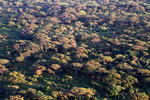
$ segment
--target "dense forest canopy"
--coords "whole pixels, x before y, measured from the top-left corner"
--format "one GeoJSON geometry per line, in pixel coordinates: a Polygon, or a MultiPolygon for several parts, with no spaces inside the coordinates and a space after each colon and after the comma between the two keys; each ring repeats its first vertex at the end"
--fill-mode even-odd
{"type": "Polygon", "coordinates": [[[150,94],[150,0],[0,0],[0,100],[149,100],[150,94]]]}

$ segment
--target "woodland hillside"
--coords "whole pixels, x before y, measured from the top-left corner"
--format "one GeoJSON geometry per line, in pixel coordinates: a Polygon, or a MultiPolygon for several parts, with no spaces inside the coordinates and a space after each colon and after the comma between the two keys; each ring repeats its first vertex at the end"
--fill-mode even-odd
{"type": "Polygon", "coordinates": [[[150,0],[0,0],[0,100],[149,100],[150,98],[150,0]]]}

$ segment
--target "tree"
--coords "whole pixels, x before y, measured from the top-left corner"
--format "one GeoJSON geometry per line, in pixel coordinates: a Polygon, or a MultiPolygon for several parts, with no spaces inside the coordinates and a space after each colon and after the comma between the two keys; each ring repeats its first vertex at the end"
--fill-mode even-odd
{"type": "Polygon", "coordinates": [[[61,17],[64,22],[67,23],[71,23],[71,21],[76,20],[77,20],[77,17],[73,14],[66,12],[64,12],[61,17]]]}
{"type": "Polygon", "coordinates": [[[40,49],[38,45],[32,42],[24,40],[21,40],[17,41],[18,42],[14,45],[13,46],[14,50],[18,52],[19,54],[18,58],[17,56],[16,59],[18,61],[22,61],[26,58],[30,56],[32,55],[30,54],[36,53],[40,51],[40,49]]]}
{"type": "Polygon", "coordinates": [[[90,88],[74,87],[71,89],[71,93],[74,94],[76,98],[81,99],[84,97],[89,98],[90,98],[96,94],[96,91],[94,89],[90,88]]]}
{"type": "Polygon", "coordinates": [[[96,71],[97,72],[101,66],[101,65],[98,61],[94,60],[91,60],[87,62],[86,65],[85,70],[89,73],[93,73],[94,75],[96,71]]]}
{"type": "Polygon", "coordinates": [[[138,83],[138,79],[130,75],[128,75],[122,78],[124,79],[122,84],[123,84],[125,88],[129,88],[134,87],[131,85],[138,83]]]}
{"type": "Polygon", "coordinates": [[[10,72],[8,76],[8,81],[14,83],[26,83],[27,81],[26,82],[25,78],[26,80],[25,75],[22,74],[15,71],[11,72],[10,72]]]}
{"type": "Polygon", "coordinates": [[[60,53],[53,55],[51,58],[52,60],[57,61],[64,64],[68,63],[69,60],[70,62],[71,58],[70,57],[63,54],[58,54],[60,53]]]}
{"type": "Polygon", "coordinates": [[[57,64],[53,64],[50,66],[49,67],[55,71],[59,70],[61,67],[57,64]]]}
{"type": "Polygon", "coordinates": [[[6,59],[0,59],[0,64],[4,65],[2,64],[8,64],[10,61],[6,59]]]}
{"type": "Polygon", "coordinates": [[[9,71],[5,66],[0,64],[0,74],[3,74],[9,71]]]}
{"type": "Polygon", "coordinates": [[[10,100],[24,100],[24,98],[20,95],[16,95],[14,96],[10,96],[10,100]]]}
{"type": "Polygon", "coordinates": [[[130,99],[133,100],[149,100],[149,96],[143,93],[139,92],[139,93],[132,94],[130,99]]]}
{"type": "Polygon", "coordinates": [[[105,75],[102,79],[102,83],[103,81],[106,85],[107,84],[111,86],[114,85],[121,84],[121,78],[120,74],[116,73],[112,72],[114,73],[107,73],[107,75],[105,75]]]}
{"type": "Polygon", "coordinates": [[[15,22],[11,21],[9,21],[8,24],[10,26],[15,26],[16,25],[15,22]]]}
{"type": "Polygon", "coordinates": [[[57,17],[53,17],[49,20],[54,24],[57,24],[61,22],[57,17]]]}
{"type": "Polygon", "coordinates": [[[41,76],[42,74],[42,70],[41,69],[37,69],[36,71],[36,75],[41,76]]]}
{"type": "Polygon", "coordinates": [[[88,55],[85,53],[79,53],[75,55],[75,58],[77,58],[77,60],[81,61],[82,63],[83,59],[88,59],[88,55]]]}
{"type": "Polygon", "coordinates": [[[79,71],[83,68],[83,64],[79,63],[72,63],[73,69],[75,70],[75,74],[79,73],[77,72],[79,71]]]}

